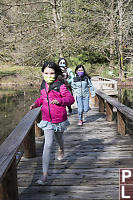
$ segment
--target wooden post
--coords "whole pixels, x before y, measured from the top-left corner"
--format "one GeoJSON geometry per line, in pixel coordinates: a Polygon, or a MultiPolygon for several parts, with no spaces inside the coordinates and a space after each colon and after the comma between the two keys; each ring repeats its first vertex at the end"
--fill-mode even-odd
{"type": "Polygon", "coordinates": [[[18,195],[18,191],[17,176],[16,158],[15,158],[12,163],[5,176],[1,184],[0,185],[0,200],[19,200],[18,195]]]}
{"type": "Polygon", "coordinates": [[[8,200],[8,196],[6,190],[5,190],[3,182],[1,183],[0,184],[0,200],[8,200]]]}
{"type": "Polygon", "coordinates": [[[114,85],[114,91],[117,91],[117,82],[115,82],[114,85]]]}
{"type": "Polygon", "coordinates": [[[38,117],[35,122],[35,136],[38,137],[42,136],[42,130],[37,126],[37,122],[38,124],[41,120],[41,111],[38,117]]]}
{"type": "Polygon", "coordinates": [[[99,112],[104,112],[104,99],[99,96],[99,112]]]}
{"type": "Polygon", "coordinates": [[[102,92],[103,88],[103,84],[100,85],[100,89],[102,92]]]}
{"type": "Polygon", "coordinates": [[[27,158],[31,158],[36,156],[35,147],[35,128],[34,123],[30,131],[24,139],[23,143],[24,147],[24,157],[27,158]]]}
{"type": "Polygon", "coordinates": [[[106,120],[109,121],[113,121],[113,106],[107,102],[106,103],[106,120]]]}
{"type": "Polygon", "coordinates": [[[125,123],[124,116],[122,113],[117,110],[117,125],[118,133],[122,134],[120,135],[125,135],[126,133],[126,127],[125,123]]]}
{"type": "Polygon", "coordinates": [[[99,107],[99,99],[97,93],[94,98],[95,98],[94,103],[94,105],[95,107],[99,107]]]}

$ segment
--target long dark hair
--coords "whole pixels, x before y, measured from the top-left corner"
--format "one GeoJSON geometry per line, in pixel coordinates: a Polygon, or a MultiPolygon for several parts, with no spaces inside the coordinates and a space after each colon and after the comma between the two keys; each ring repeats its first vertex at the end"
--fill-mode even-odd
{"type": "Polygon", "coordinates": [[[80,68],[82,68],[84,72],[84,76],[87,76],[90,80],[91,78],[86,72],[84,66],[80,64],[81,65],[78,65],[75,69],[75,73],[77,77],[77,70],[80,68]]]}
{"type": "Polygon", "coordinates": [[[64,77],[60,75],[57,77],[58,80],[62,82],[62,83],[66,85],[67,89],[72,93],[70,94],[73,94],[71,85],[70,85],[66,79],[64,79],[64,77]]]}
{"type": "Polygon", "coordinates": [[[52,68],[55,72],[55,78],[56,80],[59,75],[63,76],[62,75],[62,72],[60,68],[55,62],[51,61],[45,61],[42,67],[42,72],[44,72],[44,69],[47,67],[52,68]]]}

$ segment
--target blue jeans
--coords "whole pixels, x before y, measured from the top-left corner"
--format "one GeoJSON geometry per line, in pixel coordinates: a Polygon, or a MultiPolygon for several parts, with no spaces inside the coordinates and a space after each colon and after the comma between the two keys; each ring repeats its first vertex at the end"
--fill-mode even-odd
{"type": "Polygon", "coordinates": [[[78,110],[79,121],[80,120],[84,119],[83,118],[83,112],[88,112],[89,109],[90,111],[89,102],[89,96],[85,97],[82,97],[76,96],[76,99],[78,110]]]}

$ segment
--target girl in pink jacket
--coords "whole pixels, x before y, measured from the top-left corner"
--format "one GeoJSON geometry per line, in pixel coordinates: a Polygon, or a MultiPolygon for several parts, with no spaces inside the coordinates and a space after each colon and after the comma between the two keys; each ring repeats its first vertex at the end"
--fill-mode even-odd
{"type": "Polygon", "coordinates": [[[67,106],[69,106],[74,103],[74,98],[68,90],[65,84],[58,80],[58,76],[63,74],[62,73],[58,65],[57,65],[53,62],[45,62],[42,68],[42,72],[44,79],[43,83],[42,84],[41,96],[30,106],[30,109],[34,109],[34,108],[42,106],[41,108],[42,114],[42,120],[38,125],[38,127],[42,128],[43,131],[44,129],[45,142],[43,152],[42,160],[43,170],[43,174],[39,180],[38,179],[37,183],[42,185],[46,182],[48,174],[48,170],[50,158],[50,154],[53,142],[54,136],[55,135],[57,142],[59,146],[57,159],[59,160],[63,159],[64,153],[63,133],[69,123],[67,119],[66,105],[67,106]]]}

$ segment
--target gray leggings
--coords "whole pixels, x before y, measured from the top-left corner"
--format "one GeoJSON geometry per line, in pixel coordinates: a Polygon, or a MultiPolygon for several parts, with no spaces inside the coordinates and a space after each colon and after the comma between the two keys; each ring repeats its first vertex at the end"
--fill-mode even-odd
{"type": "Polygon", "coordinates": [[[44,131],[45,138],[45,142],[43,152],[42,161],[43,169],[43,173],[47,173],[48,171],[49,163],[50,159],[50,155],[53,142],[54,138],[54,134],[55,135],[57,143],[58,143],[59,147],[59,149],[64,150],[64,149],[63,133],[61,132],[56,132],[55,134],[54,130],[50,129],[48,129],[44,131]]]}

